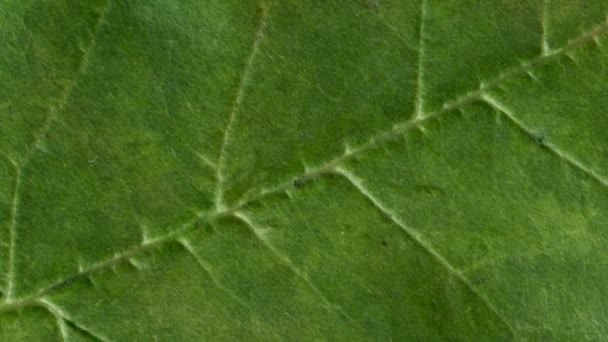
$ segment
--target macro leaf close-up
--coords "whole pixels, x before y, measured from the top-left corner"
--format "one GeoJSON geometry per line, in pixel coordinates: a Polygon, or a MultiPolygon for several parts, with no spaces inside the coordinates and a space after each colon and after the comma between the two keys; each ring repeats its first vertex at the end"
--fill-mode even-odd
{"type": "Polygon", "coordinates": [[[439,340],[526,341],[603,340],[608,332],[608,2],[559,0],[169,0],[4,0],[0,6],[0,341],[321,341],[432,341],[439,340]]]}

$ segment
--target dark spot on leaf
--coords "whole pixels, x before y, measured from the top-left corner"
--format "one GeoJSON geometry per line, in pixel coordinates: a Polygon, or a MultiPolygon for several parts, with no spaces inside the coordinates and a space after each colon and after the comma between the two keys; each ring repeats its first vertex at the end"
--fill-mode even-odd
{"type": "Polygon", "coordinates": [[[541,134],[536,134],[534,137],[535,142],[540,145],[544,145],[546,140],[546,136],[544,134],[540,133],[541,134]]]}
{"type": "Polygon", "coordinates": [[[256,9],[256,15],[258,22],[261,22],[265,16],[266,14],[266,9],[264,7],[260,6],[256,9]]]}
{"type": "Polygon", "coordinates": [[[388,242],[384,240],[381,242],[382,245],[386,247],[387,245],[388,247],[388,242]]]}
{"type": "Polygon", "coordinates": [[[81,273],[76,275],[69,277],[61,282],[53,285],[45,290],[45,292],[53,292],[61,289],[87,276],[87,274],[85,273],[81,273]]]}
{"type": "Polygon", "coordinates": [[[299,179],[295,179],[293,182],[294,187],[299,188],[303,187],[305,184],[306,182],[307,181],[301,178],[297,178],[299,179]]]}

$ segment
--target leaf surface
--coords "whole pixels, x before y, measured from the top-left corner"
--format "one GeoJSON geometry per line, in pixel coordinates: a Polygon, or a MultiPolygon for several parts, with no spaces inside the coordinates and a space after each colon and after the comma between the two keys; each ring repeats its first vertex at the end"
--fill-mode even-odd
{"type": "Polygon", "coordinates": [[[283,1],[59,1],[21,0],[0,4],[0,81],[0,205],[0,340],[130,341],[135,340],[437,340],[541,340],[600,339],[608,332],[606,315],[608,226],[608,140],[605,110],[608,106],[608,5],[603,1],[437,1],[433,0],[283,1]]]}

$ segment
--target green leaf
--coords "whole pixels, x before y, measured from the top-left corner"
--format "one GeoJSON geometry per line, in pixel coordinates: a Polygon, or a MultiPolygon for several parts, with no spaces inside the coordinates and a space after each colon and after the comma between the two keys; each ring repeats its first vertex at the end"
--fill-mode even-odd
{"type": "Polygon", "coordinates": [[[599,340],[608,333],[608,265],[604,259],[608,248],[608,89],[608,1],[307,0],[223,1],[8,0],[0,4],[0,293],[0,340],[204,341],[210,340],[599,340]]]}

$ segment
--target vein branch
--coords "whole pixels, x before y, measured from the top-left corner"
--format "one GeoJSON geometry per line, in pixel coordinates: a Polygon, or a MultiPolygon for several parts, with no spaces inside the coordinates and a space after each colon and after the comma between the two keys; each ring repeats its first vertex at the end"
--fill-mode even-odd
{"type": "Polygon", "coordinates": [[[12,157],[5,153],[0,151],[0,156],[1,156],[6,159],[9,163],[15,167],[19,166],[15,159],[12,158],[12,157]]]}
{"type": "Polygon", "coordinates": [[[194,248],[191,243],[186,238],[180,238],[177,240],[184,248],[195,260],[200,267],[207,275],[217,289],[226,294],[231,299],[247,309],[252,312],[253,312],[252,308],[232,291],[224,286],[212,271],[210,265],[206,262],[196,253],[194,248]]]}
{"type": "Polygon", "coordinates": [[[264,233],[264,229],[260,227],[248,216],[241,212],[237,212],[233,214],[249,227],[253,233],[262,243],[280,262],[286,266],[298,277],[303,280],[322,301],[329,309],[335,309],[345,317],[352,321],[353,320],[343,309],[329,301],[327,297],[321,292],[317,286],[313,284],[309,277],[298,268],[294,264],[290,259],[273,245],[266,237],[264,233]]]}
{"type": "Polygon", "coordinates": [[[548,12],[549,8],[549,0],[543,0],[542,3],[541,14],[542,36],[542,52],[544,56],[549,53],[551,49],[549,44],[548,37],[548,31],[549,17],[548,12]]]}
{"type": "Polygon", "coordinates": [[[463,273],[450,264],[450,262],[437,252],[428,242],[424,241],[422,236],[406,224],[393,212],[389,209],[362,184],[364,183],[351,172],[342,168],[337,168],[335,173],[341,176],[350,182],[356,190],[364,196],[370,203],[399,228],[417,245],[430,255],[435,262],[444,268],[450,275],[458,280],[472,293],[500,320],[514,333],[515,331],[511,324],[481,292],[463,275],[463,273]]]}
{"type": "Polygon", "coordinates": [[[216,170],[215,208],[218,210],[224,209],[223,198],[224,186],[225,180],[223,174],[223,170],[225,166],[226,153],[227,145],[229,144],[230,134],[233,128],[236,115],[240,108],[250,76],[254,61],[259,49],[259,43],[263,40],[267,14],[267,8],[261,5],[258,22],[258,26],[255,34],[251,50],[247,58],[237,88],[235,97],[230,108],[228,122],[224,130],[221,142],[215,170],[216,170]]]}
{"type": "Polygon", "coordinates": [[[125,262],[130,262],[132,258],[146,252],[160,247],[166,243],[176,240],[197,227],[195,223],[206,219],[201,216],[197,216],[194,220],[184,224],[178,229],[162,237],[155,239],[145,239],[140,245],[120,254],[116,255],[108,260],[101,262],[68,277],[61,281],[44,288],[32,295],[18,299],[8,300],[4,304],[0,305],[0,312],[16,311],[24,307],[34,306],[39,298],[44,298],[49,294],[56,292],[78,281],[86,278],[93,274],[106,270],[115,265],[125,262]]]}
{"type": "MultiPolygon", "coordinates": [[[[304,173],[272,188],[264,189],[240,200],[232,207],[226,208],[221,205],[215,208],[214,212],[207,216],[198,215],[175,231],[161,238],[151,241],[147,241],[138,246],[111,259],[93,266],[85,270],[68,277],[63,281],[42,289],[31,296],[9,301],[0,306],[0,312],[13,311],[33,304],[36,300],[65,287],[71,283],[94,273],[103,271],[118,263],[125,262],[135,256],[179,238],[197,227],[198,223],[220,217],[235,215],[241,209],[247,205],[278,193],[284,192],[292,187],[295,181],[307,181],[328,174],[336,172],[341,165],[367,152],[376,148],[414,128],[420,127],[426,122],[439,117],[448,112],[459,109],[473,102],[480,100],[487,100],[486,92],[519,75],[528,72],[535,67],[545,63],[578,47],[608,31],[608,22],[605,22],[573,40],[561,48],[552,50],[547,54],[539,56],[517,67],[505,72],[485,83],[481,84],[479,88],[447,102],[439,109],[420,118],[413,118],[403,123],[397,124],[390,130],[372,138],[367,142],[353,149],[347,148],[345,153],[316,168],[310,169],[304,173]]],[[[261,40],[263,33],[265,10],[262,16],[257,42],[261,40]]],[[[221,178],[220,166],[218,162],[218,174],[221,178]]],[[[257,48],[254,41],[254,51],[257,48]]],[[[221,151],[220,156],[225,153],[221,151]]]]}
{"type": "Polygon", "coordinates": [[[275,193],[283,192],[292,187],[295,181],[303,182],[333,171],[336,167],[356,158],[391,141],[412,129],[420,127],[425,123],[452,111],[460,109],[467,105],[480,100],[484,100],[487,92],[499,86],[505,82],[519,75],[530,72],[536,66],[541,65],[578,47],[593,39],[597,36],[608,31],[608,22],[604,22],[589,32],[571,41],[568,45],[536,58],[522,64],[518,67],[511,69],[488,81],[482,83],[478,89],[469,92],[443,104],[441,108],[429,114],[418,117],[414,115],[410,120],[394,125],[392,129],[373,137],[365,143],[354,148],[349,148],[341,155],[316,168],[309,169],[304,173],[272,188],[264,189],[243,198],[232,209],[225,209],[226,212],[232,212],[250,203],[275,193]]]}
{"type": "Polygon", "coordinates": [[[20,200],[20,191],[22,179],[22,172],[20,167],[15,165],[15,178],[11,208],[8,235],[8,255],[6,271],[6,277],[5,300],[7,302],[11,300],[12,296],[14,280],[15,249],[16,243],[16,232],[18,219],[20,200]]]}
{"type": "Polygon", "coordinates": [[[212,161],[203,154],[199,152],[195,151],[194,152],[199,159],[200,159],[203,164],[204,165],[213,170],[217,170],[217,165],[216,163],[212,161]]]}
{"type": "Polygon", "coordinates": [[[495,256],[487,258],[482,259],[469,265],[465,268],[459,271],[464,276],[473,273],[480,269],[492,267],[492,268],[496,268],[500,267],[502,263],[508,260],[517,259],[532,259],[539,256],[543,255],[547,255],[547,252],[543,250],[537,251],[523,253],[511,254],[502,254],[495,256]]]}
{"type": "Polygon", "coordinates": [[[424,94],[424,86],[423,82],[424,74],[424,65],[423,67],[425,47],[424,42],[424,29],[426,13],[427,0],[421,0],[420,5],[420,19],[418,43],[417,79],[416,88],[415,114],[415,118],[419,118],[423,116],[424,100],[423,98],[424,94]]]}
{"type": "Polygon", "coordinates": [[[27,151],[24,158],[18,163],[7,156],[16,169],[16,178],[11,209],[9,228],[8,257],[6,293],[5,300],[10,301],[12,297],[14,278],[14,265],[17,233],[16,233],[20,200],[20,194],[23,175],[23,169],[36,149],[40,147],[42,141],[50,129],[51,123],[55,120],[57,113],[61,111],[68,100],[72,91],[81,75],[85,72],[88,62],[89,56],[95,45],[99,30],[110,7],[110,1],[108,1],[105,7],[101,10],[94,28],[91,41],[89,45],[82,55],[76,74],[68,84],[59,99],[59,104],[57,108],[51,107],[49,110],[49,114],[41,130],[35,134],[33,146],[27,151]]]}
{"type": "Polygon", "coordinates": [[[46,309],[54,316],[57,321],[63,341],[69,341],[69,334],[67,328],[67,323],[80,332],[89,337],[97,341],[108,341],[110,340],[97,334],[92,332],[92,330],[84,327],[78,324],[73,320],[68,317],[58,306],[46,299],[40,299],[34,304],[46,309]]]}
{"type": "MultiPolygon", "coordinates": [[[[550,152],[561,159],[568,163],[568,164],[581,171],[586,175],[604,186],[608,188],[608,180],[591,169],[575,158],[560,149],[555,145],[549,142],[542,142],[542,146],[546,148],[550,152]]],[[[489,95],[484,95],[483,100],[509,120],[512,123],[523,133],[533,140],[537,140],[537,135],[531,128],[527,126],[515,116],[511,110],[510,110],[497,100],[489,95]]]]}
{"type": "Polygon", "coordinates": [[[91,40],[88,46],[83,52],[76,72],[64,89],[59,99],[57,106],[50,106],[48,115],[41,129],[35,134],[33,146],[27,151],[22,162],[24,165],[29,160],[36,149],[41,148],[42,143],[49,131],[53,121],[55,121],[59,113],[62,112],[80,78],[86,71],[88,66],[91,53],[94,49],[99,32],[105,20],[105,18],[111,6],[111,1],[108,0],[105,7],[101,9],[100,13],[94,27],[91,40]]]}

